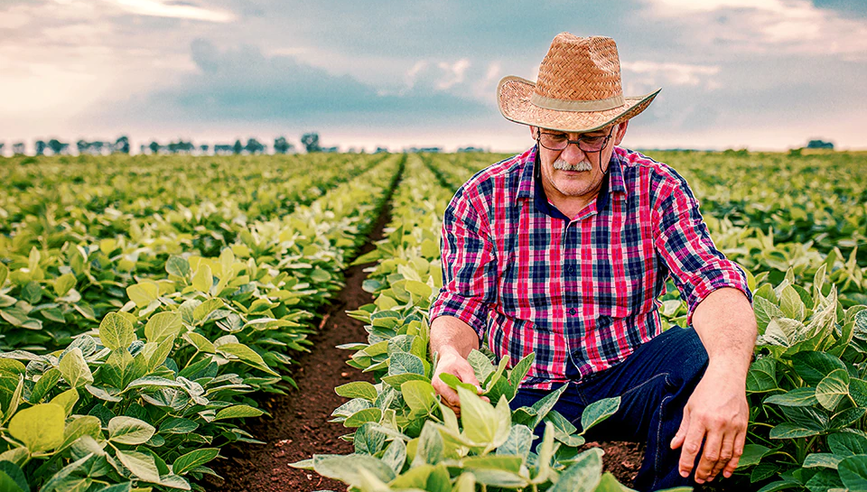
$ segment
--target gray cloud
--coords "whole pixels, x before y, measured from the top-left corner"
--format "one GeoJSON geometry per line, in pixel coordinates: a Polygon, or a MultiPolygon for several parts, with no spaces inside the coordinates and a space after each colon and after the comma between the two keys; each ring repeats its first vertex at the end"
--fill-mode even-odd
{"type": "Polygon", "coordinates": [[[422,124],[456,118],[473,119],[489,114],[490,108],[471,99],[431,89],[427,84],[400,94],[382,95],[374,88],[346,75],[333,75],[322,69],[301,63],[289,56],[264,56],[258,48],[247,46],[221,51],[209,41],[197,38],[191,45],[192,58],[199,70],[183,79],[180,84],[116,104],[99,118],[113,120],[159,121],[168,118],[193,122],[302,121],[308,124],[358,124],[374,122],[381,124],[422,124]]]}

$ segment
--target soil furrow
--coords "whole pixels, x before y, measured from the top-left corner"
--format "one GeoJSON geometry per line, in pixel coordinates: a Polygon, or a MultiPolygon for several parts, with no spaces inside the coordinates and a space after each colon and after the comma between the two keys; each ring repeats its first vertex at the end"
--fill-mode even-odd
{"type": "MultiPolygon", "coordinates": [[[[368,275],[363,271],[370,264],[351,267],[345,271],[345,286],[324,313],[319,331],[309,337],[313,344],[310,352],[296,355],[292,375],[299,387],[285,395],[257,395],[260,407],[269,412],[273,418],[264,417],[250,421],[246,429],[257,439],[264,441],[265,445],[244,444],[227,447],[221,452],[227,458],[213,467],[226,481],[210,480],[208,489],[244,492],[346,490],[341,482],[324,478],[311,471],[292,468],[288,464],[309,458],[314,454],[347,454],[353,451],[353,445],[338,438],[349,432],[341,423],[329,423],[331,411],[348,400],[333,392],[336,386],[353,381],[373,381],[372,377],[344,364],[351,352],[337,349],[337,345],[366,340],[367,333],[362,322],[350,318],[344,313],[374,300],[371,295],[362,290],[362,283],[368,275]]],[[[368,241],[361,249],[360,255],[374,249],[374,242],[382,237],[383,228],[391,218],[387,205],[373,228],[368,241]]]]}

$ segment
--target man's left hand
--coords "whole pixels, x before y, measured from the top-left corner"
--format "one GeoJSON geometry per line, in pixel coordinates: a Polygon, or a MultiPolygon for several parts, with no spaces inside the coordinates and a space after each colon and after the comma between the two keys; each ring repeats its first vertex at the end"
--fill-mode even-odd
{"type": "Polygon", "coordinates": [[[712,480],[722,471],[726,478],[730,477],[737,467],[739,459],[743,452],[749,415],[744,379],[734,376],[727,368],[709,366],[706,372],[685,406],[683,418],[679,429],[671,444],[672,449],[683,447],[679,464],[680,474],[685,477],[692,471],[696,458],[704,445],[703,451],[695,473],[695,481],[699,484],[712,480]]]}

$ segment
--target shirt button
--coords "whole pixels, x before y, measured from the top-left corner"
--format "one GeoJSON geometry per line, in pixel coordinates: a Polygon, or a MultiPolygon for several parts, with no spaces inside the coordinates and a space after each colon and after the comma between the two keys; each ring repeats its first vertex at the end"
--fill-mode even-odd
{"type": "Polygon", "coordinates": [[[575,314],[576,316],[577,310],[574,308],[570,308],[569,310],[569,314],[574,316],[575,314]]]}
{"type": "Polygon", "coordinates": [[[574,271],[574,266],[570,265],[568,265],[566,269],[567,272],[569,273],[573,273],[574,271]]]}

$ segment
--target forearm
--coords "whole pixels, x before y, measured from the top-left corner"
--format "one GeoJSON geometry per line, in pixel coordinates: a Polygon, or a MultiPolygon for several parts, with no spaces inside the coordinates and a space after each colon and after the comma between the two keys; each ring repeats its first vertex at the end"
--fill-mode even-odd
{"type": "Polygon", "coordinates": [[[479,338],[477,334],[468,324],[457,318],[452,316],[439,316],[431,323],[430,342],[430,346],[432,353],[438,353],[442,355],[447,352],[452,352],[461,357],[466,359],[471,351],[479,348],[479,338]]]}
{"type": "Polygon", "coordinates": [[[712,292],[697,306],[693,315],[693,325],[708,353],[709,361],[709,369],[731,374],[745,381],[757,337],[757,327],[754,313],[748,300],[742,292],[733,288],[724,288],[712,292]]]}

